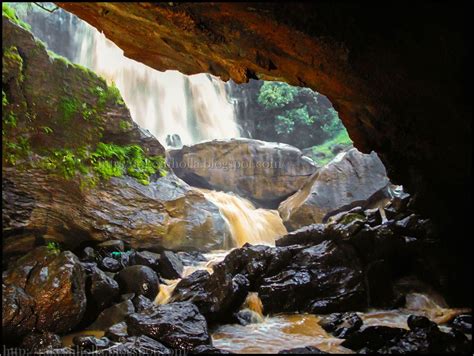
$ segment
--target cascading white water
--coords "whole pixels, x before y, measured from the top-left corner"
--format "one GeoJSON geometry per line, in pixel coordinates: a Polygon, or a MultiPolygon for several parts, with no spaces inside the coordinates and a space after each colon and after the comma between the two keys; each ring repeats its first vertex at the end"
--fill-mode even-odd
{"type": "Polygon", "coordinates": [[[205,140],[241,137],[233,105],[229,99],[225,83],[210,74],[199,74],[187,76],[175,71],[160,72],[124,56],[123,51],[96,29],[85,22],[62,10],[50,14],[34,7],[24,14],[24,20],[31,24],[33,32],[50,46],[52,42],[61,42],[63,46],[51,47],[52,50],[68,57],[73,62],[86,66],[105,78],[110,83],[114,82],[120,91],[133,119],[142,127],[149,130],[163,145],[167,144],[166,139],[167,135],[179,134],[182,144],[192,144],[205,140]],[[42,26],[48,21],[53,26],[59,27],[62,31],[50,31],[42,26]]]}
{"type": "Polygon", "coordinates": [[[119,89],[135,121],[141,126],[150,130],[162,143],[166,143],[165,139],[168,134],[178,134],[184,144],[191,144],[210,139],[240,137],[232,103],[228,100],[224,83],[217,78],[207,74],[200,74],[187,76],[175,71],[160,72],[128,58],[123,55],[123,51],[101,33],[92,27],[82,22],[81,30],[75,32],[76,41],[81,42],[81,48],[77,62],[90,68],[106,78],[110,82],[114,82],[119,89]]]}

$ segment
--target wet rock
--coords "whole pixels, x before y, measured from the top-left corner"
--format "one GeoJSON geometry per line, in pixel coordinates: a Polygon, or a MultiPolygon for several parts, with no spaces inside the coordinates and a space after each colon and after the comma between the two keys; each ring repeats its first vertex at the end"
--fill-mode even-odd
{"type": "Polygon", "coordinates": [[[69,347],[64,347],[62,348],[57,348],[49,350],[49,349],[42,352],[41,354],[44,355],[77,355],[77,352],[71,348],[69,347]]]}
{"type": "Polygon", "coordinates": [[[233,277],[222,268],[217,267],[212,274],[204,270],[198,270],[186,278],[182,279],[176,286],[170,299],[173,302],[181,302],[188,301],[193,303],[198,307],[200,312],[205,316],[207,320],[226,320],[230,318],[233,312],[237,311],[240,306],[245,300],[249,286],[249,282],[247,278],[241,274],[237,274],[233,277]]]}
{"type": "Polygon", "coordinates": [[[175,253],[171,251],[164,251],[160,256],[159,272],[162,277],[166,279],[174,279],[181,278],[183,271],[183,265],[179,256],[175,253]]]}
{"type": "Polygon", "coordinates": [[[263,283],[257,291],[267,312],[279,312],[306,311],[314,313],[323,313],[352,310],[356,310],[364,305],[366,299],[360,262],[353,248],[347,244],[324,241],[320,244],[302,250],[293,257],[290,264],[279,273],[263,279],[263,283]]]}
{"type": "Polygon", "coordinates": [[[88,247],[85,247],[81,255],[81,261],[86,262],[97,263],[95,262],[99,261],[100,257],[95,250],[91,247],[87,246],[88,247]]]}
{"type": "Polygon", "coordinates": [[[397,339],[404,335],[407,331],[403,329],[397,328],[393,328],[385,326],[370,326],[361,329],[349,335],[346,339],[341,345],[350,349],[355,350],[359,350],[365,348],[373,350],[377,350],[385,345],[393,339],[397,339]]]}
{"type": "Polygon", "coordinates": [[[160,256],[159,254],[147,251],[136,251],[131,254],[130,255],[129,261],[130,265],[141,265],[149,267],[157,273],[161,272],[160,271],[160,256]]]}
{"type": "Polygon", "coordinates": [[[407,320],[407,324],[408,326],[411,330],[424,329],[429,329],[438,328],[436,323],[435,323],[431,321],[426,317],[417,315],[410,315],[407,320]]]}
{"type": "Polygon", "coordinates": [[[151,299],[155,298],[158,293],[159,280],[157,274],[150,268],[146,266],[135,265],[125,268],[116,275],[115,280],[120,284],[120,290],[122,294],[129,293],[136,293],[136,295],[143,295],[151,299]]]}
{"type": "Polygon", "coordinates": [[[119,261],[111,257],[105,257],[99,262],[99,266],[102,270],[110,272],[117,272],[122,269],[122,266],[119,261]]]}
{"type": "Polygon", "coordinates": [[[101,243],[100,243],[95,247],[98,252],[102,254],[108,254],[112,252],[124,252],[125,248],[124,242],[120,240],[109,240],[101,243]]]}
{"type": "Polygon", "coordinates": [[[62,347],[62,343],[60,338],[58,335],[48,332],[43,333],[33,333],[26,336],[24,338],[21,345],[21,348],[24,348],[30,351],[38,352],[46,350],[56,349],[62,347]]]}
{"type": "Polygon", "coordinates": [[[344,208],[348,210],[356,204],[361,204],[383,188],[389,183],[384,166],[375,152],[364,154],[353,148],[337,157],[329,164],[323,167],[312,176],[299,191],[280,204],[278,209],[288,229],[295,230],[303,226],[322,222],[328,213],[344,208]]]}
{"type": "Polygon", "coordinates": [[[233,354],[232,352],[216,348],[212,346],[206,345],[201,345],[196,347],[192,350],[191,354],[233,354]]]}
{"type": "Polygon", "coordinates": [[[2,323],[4,336],[12,340],[23,336],[34,330],[41,332],[48,331],[55,333],[64,333],[70,330],[80,322],[86,308],[85,277],[83,268],[78,258],[69,251],[61,252],[50,251],[47,247],[38,247],[12,264],[10,268],[3,273],[2,298],[2,310],[3,316],[2,323]]]}
{"type": "Polygon", "coordinates": [[[156,306],[141,313],[137,313],[129,315],[126,320],[129,334],[134,335],[145,335],[161,342],[166,346],[173,349],[184,350],[191,350],[200,345],[211,345],[211,339],[208,332],[206,320],[194,304],[187,302],[179,302],[156,306]]]}
{"type": "Polygon", "coordinates": [[[276,241],[276,246],[287,246],[296,244],[305,245],[310,244],[315,245],[321,242],[326,239],[328,239],[328,235],[326,231],[326,226],[323,224],[310,224],[312,225],[305,226],[298,229],[290,232],[276,241]]]}
{"type": "Polygon", "coordinates": [[[208,261],[206,257],[201,253],[197,251],[193,251],[187,252],[182,251],[177,253],[177,254],[180,258],[184,266],[193,266],[198,264],[202,262],[206,262],[208,261]]]}
{"type": "Polygon", "coordinates": [[[355,313],[351,312],[346,313],[335,313],[321,319],[319,323],[327,332],[331,332],[335,336],[341,338],[345,338],[352,333],[360,329],[363,323],[362,319],[355,313]]]}
{"type": "Polygon", "coordinates": [[[100,311],[109,306],[113,300],[119,296],[120,291],[119,284],[112,278],[98,268],[95,268],[94,272],[90,275],[90,289],[88,290],[92,302],[96,305],[98,310],[100,311]]]}
{"type": "Polygon", "coordinates": [[[267,207],[275,208],[281,201],[298,190],[309,176],[315,172],[317,168],[313,161],[304,156],[300,150],[295,147],[286,144],[266,142],[243,138],[227,140],[216,140],[200,143],[177,150],[169,150],[170,157],[169,161],[176,175],[191,185],[221,191],[230,191],[267,207]],[[215,162],[213,166],[209,167],[209,162],[215,162]]]}
{"type": "Polygon", "coordinates": [[[136,312],[142,312],[142,311],[150,308],[154,305],[153,301],[142,295],[137,295],[132,298],[132,302],[134,305],[136,312]]]}
{"type": "Polygon", "coordinates": [[[114,305],[104,310],[100,313],[98,317],[87,329],[94,330],[105,330],[109,328],[113,325],[117,324],[124,321],[127,316],[135,312],[135,308],[131,300],[127,300],[120,303],[114,305]]]}
{"type": "Polygon", "coordinates": [[[127,338],[129,335],[128,336],[127,325],[125,321],[118,323],[111,326],[106,330],[104,336],[111,340],[111,341],[118,342],[124,342],[127,338]]]}
{"type": "Polygon", "coordinates": [[[321,350],[316,347],[312,346],[305,346],[307,347],[303,347],[290,349],[279,351],[278,354],[328,354],[328,353],[321,350]]]}
{"type": "Polygon", "coordinates": [[[382,326],[373,326],[364,328],[350,335],[341,345],[361,353],[380,353],[384,354],[389,353],[403,354],[412,353],[468,353],[473,348],[464,334],[457,332],[451,332],[447,333],[440,331],[436,324],[423,317],[412,316],[410,322],[410,330],[407,330],[382,326]]]}
{"type": "Polygon", "coordinates": [[[159,355],[163,354],[165,355],[169,355],[173,354],[173,350],[169,349],[159,342],[145,335],[129,337],[123,343],[117,344],[110,350],[110,354],[136,355],[155,354],[159,355]]]}
{"type": "Polygon", "coordinates": [[[466,334],[472,334],[472,315],[466,314],[462,315],[460,315],[455,318],[452,322],[451,324],[453,329],[462,332],[466,334]]]}
{"type": "Polygon", "coordinates": [[[244,326],[255,323],[259,323],[263,321],[263,318],[259,314],[252,310],[248,309],[243,309],[234,314],[234,316],[236,320],[239,324],[244,326]]]}
{"type": "Polygon", "coordinates": [[[97,338],[93,336],[75,336],[73,339],[73,343],[76,347],[78,350],[91,351],[99,350],[107,348],[111,345],[111,342],[107,337],[97,338]]]}

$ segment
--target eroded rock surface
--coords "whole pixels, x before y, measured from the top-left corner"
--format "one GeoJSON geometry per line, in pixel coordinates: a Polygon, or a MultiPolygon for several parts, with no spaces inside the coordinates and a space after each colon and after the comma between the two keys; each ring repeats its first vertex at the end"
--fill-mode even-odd
{"type": "Polygon", "coordinates": [[[385,168],[375,152],[368,154],[361,153],[355,148],[341,154],[328,164],[317,171],[305,184],[299,191],[280,204],[279,211],[287,227],[292,230],[315,223],[321,223],[327,214],[343,207],[349,206],[358,202],[362,203],[389,184],[389,180],[386,174],[385,168]]]}
{"type": "Polygon", "coordinates": [[[170,150],[168,162],[178,176],[191,185],[209,189],[224,191],[230,191],[261,204],[272,207],[299,189],[308,177],[316,171],[317,167],[311,160],[304,156],[300,150],[290,145],[279,143],[272,143],[249,139],[233,139],[229,140],[215,140],[184,147],[179,150],[170,150]]]}

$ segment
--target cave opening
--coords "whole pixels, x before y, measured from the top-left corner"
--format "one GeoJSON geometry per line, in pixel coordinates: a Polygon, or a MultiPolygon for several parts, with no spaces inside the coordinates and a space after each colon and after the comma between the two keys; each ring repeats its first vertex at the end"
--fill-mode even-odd
{"type": "MultiPolygon", "coordinates": [[[[349,323],[356,332],[360,325],[391,327],[401,333],[418,328],[415,318],[426,317],[446,330],[458,330],[469,317],[467,308],[450,308],[444,297],[447,276],[438,239],[440,234],[432,222],[413,208],[411,196],[389,180],[384,164],[375,152],[358,152],[329,98],[305,86],[293,86],[281,81],[249,79],[248,83],[224,82],[210,73],[187,75],[172,70],[161,72],[124,56],[123,51],[96,29],[60,7],[50,12],[30,4],[8,3],[17,12],[7,18],[25,22],[39,41],[32,42],[9,23],[10,37],[4,51],[8,69],[4,85],[4,108],[10,121],[17,117],[9,132],[17,136],[5,146],[10,159],[5,165],[7,234],[4,270],[11,271],[15,259],[30,250],[39,239],[54,255],[71,249],[92,279],[106,272],[118,286],[109,281],[102,286],[114,295],[108,300],[86,283],[88,301],[100,298],[100,306],[81,306],[87,316],[59,330],[63,346],[79,345],[84,339],[72,339],[72,335],[112,335],[111,327],[99,313],[116,313],[120,295],[137,313],[153,301],[165,315],[179,302],[189,302],[195,293],[205,301],[195,303],[209,325],[209,336],[217,348],[241,353],[274,352],[310,344],[322,351],[345,352],[358,347],[343,341],[350,333],[340,325],[349,323]],[[30,73],[53,85],[48,95],[39,94],[30,73]],[[26,113],[12,109],[21,94],[28,98],[26,113]],[[40,121],[31,121],[34,102],[43,102],[40,121]],[[31,70],[33,59],[39,62],[48,79],[31,70]],[[32,241],[28,231],[37,231],[40,226],[45,235],[32,241]],[[69,242],[79,230],[81,237],[80,249],[69,242]],[[47,61],[30,50],[44,46],[47,61]],[[55,86],[63,86],[63,96],[55,101],[55,86]],[[126,291],[146,298],[124,297],[126,291]],[[59,119],[49,109],[57,104],[59,119]],[[22,242],[15,241],[16,232],[21,231],[22,242]],[[26,153],[17,151],[23,142],[26,153]],[[27,170],[15,170],[25,163],[27,170]],[[92,177],[90,185],[82,177],[92,177]],[[340,311],[349,313],[324,315],[340,311]]],[[[357,107],[361,122],[373,116],[374,107],[357,107]]],[[[141,334],[142,320],[136,315],[125,319],[141,334]]],[[[12,324],[9,331],[17,341],[23,337],[24,330],[12,324]]],[[[461,336],[448,342],[461,349],[467,346],[461,336]]],[[[353,103],[336,105],[345,113],[353,103]]],[[[208,329],[196,324],[205,339],[208,329]]],[[[166,347],[181,346],[166,339],[166,347]]],[[[278,68],[270,60],[270,71],[278,68]]],[[[54,9],[55,4],[41,3],[54,9]]],[[[180,47],[169,39],[170,46],[180,47]]],[[[75,285],[73,293],[82,288],[75,285]]]]}

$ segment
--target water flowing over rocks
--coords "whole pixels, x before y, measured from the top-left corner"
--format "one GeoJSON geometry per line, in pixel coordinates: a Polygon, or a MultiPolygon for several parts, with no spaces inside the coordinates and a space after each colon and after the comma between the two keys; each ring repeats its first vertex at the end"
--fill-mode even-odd
{"type": "Polygon", "coordinates": [[[389,184],[389,180],[386,174],[385,168],[375,152],[365,155],[354,148],[337,156],[328,164],[318,170],[305,184],[299,191],[280,204],[279,211],[288,229],[294,230],[307,225],[322,222],[327,214],[342,208],[349,210],[351,206],[365,203],[370,197],[389,184]]]}
{"type": "Polygon", "coordinates": [[[236,193],[240,196],[268,207],[276,207],[278,203],[298,190],[304,183],[308,177],[316,171],[317,167],[309,158],[303,156],[302,152],[295,147],[286,144],[274,143],[248,139],[233,139],[229,140],[213,140],[189,146],[185,146],[179,150],[170,150],[168,162],[173,169],[176,175],[191,185],[203,188],[236,193]]]}

